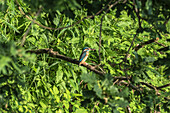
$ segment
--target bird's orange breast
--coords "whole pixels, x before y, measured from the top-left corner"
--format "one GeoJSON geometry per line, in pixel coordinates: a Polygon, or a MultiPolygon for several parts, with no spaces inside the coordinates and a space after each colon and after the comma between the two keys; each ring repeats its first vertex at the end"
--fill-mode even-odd
{"type": "Polygon", "coordinates": [[[79,63],[79,65],[83,64],[86,60],[88,58],[89,52],[87,50],[86,55],[83,60],[79,63]]]}

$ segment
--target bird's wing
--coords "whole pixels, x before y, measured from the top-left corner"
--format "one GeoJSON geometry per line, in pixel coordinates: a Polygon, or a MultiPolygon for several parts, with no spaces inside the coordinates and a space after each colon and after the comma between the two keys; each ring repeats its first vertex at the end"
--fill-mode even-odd
{"type": "Polygon", "coordinates": [[[80,62],[85,58],[86,54],[86,52],[82,52],[81,57],[80,55],[79,62],[80,62]]]}

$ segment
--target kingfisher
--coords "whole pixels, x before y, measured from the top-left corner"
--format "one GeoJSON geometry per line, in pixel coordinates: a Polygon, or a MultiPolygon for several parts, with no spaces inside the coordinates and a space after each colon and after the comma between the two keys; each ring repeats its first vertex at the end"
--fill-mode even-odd
{"type": "Polygon", "coordinates": [[[86,59],[88,58],[89,52],[90,50],[94,50],[96,49],[92,49],[88,47],[84,47],[82,51],[81,55],[79,59],[79,66],[84,63],[85,63],[86,59]]]}

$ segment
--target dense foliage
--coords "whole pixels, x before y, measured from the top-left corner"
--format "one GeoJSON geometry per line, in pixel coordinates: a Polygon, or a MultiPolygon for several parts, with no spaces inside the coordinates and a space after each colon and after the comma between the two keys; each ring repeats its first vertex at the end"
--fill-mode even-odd
{"type": "Polygon", "coordinates": [[[0,112],[25,112],[34,113],[43,112],[55,113],[73,112],[77,113],[98,112],[112,112],[117,113],[132,112],[136,113],[147,112],[157,112],[166,113],[170,112],[170,32],[170,7],[169,0],[164,0],[160,1],[156,0],[115,0],[111,1],[103,0],[70,0],[66,1],[60,0],[55,1],[51,0],[0,0],[0,5],[1,9],[0,16],[0,112]],[[83,47],[88,47],[96,49],[96,51],[91,51],[89,57],[86,62],[92,67],[85,66],[78,66],[77,63],[83,47]],[[59,53],[53,56],[47,52],[42,51],[38,53],[32,51],[42,50],[49,48],[59,53]],[[97,74],[94,70],[97,70],[103,74],[97,74]],[[58,54],[63,56],[56,57],[58,54]],[[66,58],[74,59],[72,61],[66,58]],[[64,60],[62,57],[66,57],[64,60]]]}

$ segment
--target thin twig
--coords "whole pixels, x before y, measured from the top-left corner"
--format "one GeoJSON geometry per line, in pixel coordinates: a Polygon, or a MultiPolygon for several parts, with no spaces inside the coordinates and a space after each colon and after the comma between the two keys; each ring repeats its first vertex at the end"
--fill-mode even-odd
{"type": "Polygon", "coordinates": [[[130,107],[128,105],[127,107],[128,113],[131,113],[130,107]]]}
{"type": "MultiPolygon", "coordinates": [[[[110,9],[114,6],[118,4],[121,0],[116,1],[114,4],[112,4],[110,5],[103,16],[102,15],[100,26],[99,40],[99,51],[98,49],[99,57],[99,63],[101,60],[101,52],[100,54],[101,48],[101,44],[102,32],[101,34],[102,30],[102,27],[103,19],[110,9]]],[[[111,0],[108,5],[113,1],[111,0]]]]}
{"type": "Polygon", "coordinates": [[[120,80],[118,79],[112,84],[114,85],[120,80]]]}
{"type": "Polygon", "coordinates": [[[155,90],[156,92],[157,95],[158,93],[158,89],[154,86],[151,84],[143,82],[139,82],[143,85],[145,85],[150,88],[155,90]]]}
{"type": "MultiPolygon", "coordinates": [[[[140,88],[133,85],[130,83],[130,84],[122,80],[118,83],[120,84],[127,85],[125,86],[130,87],[135,90],[140,91],[142,90],[140,89],[138,89],[140,88]]],[[[127,78],[126,79],[127,81],[127,78]]]]}
{"type": "Polygon", "coordinates": [[[165,26],[168,22],[170,18],[170,16],[169,16],[164,23],[165,26]]]}
{"type": "Polygon", "coordinates": [[[134,41],[136,38],[138,33],[136,33],[133,39],[129,48],[123,61],[124,61],[124,71],[127,79],[130,85],[130,82],[128,78],[128,76],[126,70],[127,57],[132,46],[134,41]]]}
{"type": "Polygon", "coordinates": [[[164,47],[168,47],[163,44],[156,41],[156,43],[164,47]]]}
{"type": "MultiPolygon", "coordinates": [[[[102,28],[103,16],[101,19],[100,29],[99,42],[99,63],[101,60],[100,50],[101,48],[101,34],[102,28]]],[[[111,1],[106,5],[104,9],[110,5],[112,1],[113,0],[109,0],[111,1]]]]}
{"type": "Polygon", "coordinates": [[[146,45],[150,44],[155,42],[156,43],[164,47],[168,47],[167,46],[161,43],[157,42],[159,39],[160,38],[155,38],[157,39],[153,39],[143,42],[142,43],[137,45],[134,49],[136,51],[137,51],[142,48],[146,45]]]}
{"type": "Polygon", "coordinates": [[[141,23],[140,18],[141,18],[139,14],[139,8],[137,8],[135,7],[136,3],[135,0],[133,0],[133,8],[138,18],[138,21],[139,29],[143,28],[141,27],[141,23]]]}
{"type": "Polygon", "coordinates": [[[101,38],[102,34],[101,36],[102,28],[102,26],[103,18],[101,18],[100,30],[99,39],[99,51],[98,49],[99,57],[99,63],[101,60],[101,52],[100,54],[101,48],[101,38]]]}
{"type": "Polygon", "coordinates": [[[80,80],[82,81],[79,83],[81,85],[84,80],[80,80]]]}
{"type": "Polygon", "coordinates": [[[99,104],[99,102],[97,102],[94,106],[92,110],[93,113],[94,113],[95,107],[96,106],[100,105],[99,104]]]}
{"type": "MultiPolygon", "coordinates": [[[[20,47],[21,46],[23,46],[25,42],[26,38],[26,37],[28,34],[30,30],[32,25],[33,25],[33,22],[31,22],[31,24],[29,26],[22,39],[20,47]]],[[[34,20],[33,18],[34,22],[36,20],[36,16],[37,18],[40,13],[42,9],[42,7],[38,10],[37,15],[36,13],[34,20]]]]}

